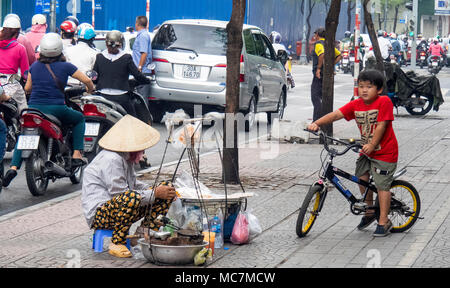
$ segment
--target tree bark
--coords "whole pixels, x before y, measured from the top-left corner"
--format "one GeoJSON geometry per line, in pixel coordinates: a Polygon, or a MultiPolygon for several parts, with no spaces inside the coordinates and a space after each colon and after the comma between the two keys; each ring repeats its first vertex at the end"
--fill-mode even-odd
{"type": "Polygon", "coordinates": [[[394,20],[393,27],[393,32],[396,33],[397,20],[398,16],[399,9],[399,5],[396,5],[395,8],[394,20]]]}
{"type": "Polygon", "coordinates": [[[223,141],[223,182],[231,184],[239,183],[239,165],[238,142],[238,126],[235,119],[235,114],[239,112],[239,101],[240,83],[239,79],[240,75],[240,59],[243,45],[242,34],[242,30],[245,16],[246,0],[233,0],[231,18],[226,27],[227,33],[227,61],[226,84],[226,102],[223,141]]]}
{"type": "MultiPolygon", "coordinates": [[[[341,4],[341,0],[332,0],[327,16],[325,23],[325,45],[324,64],[322,90],[322,116],[333,111],[334,93],[334,73],[335,51],[335,36],[338,24],[339,24],[339,17],[341,4]]],[[[330,124],[323,127],[324,132],[328,135],[333,136],[333,126],[334,125],[330,124]]]]}
{"type": "Polygon", "coordinates": [[[368,6],[370,2],[369,0],[364,0],[363,4],[364,16],[365,24],[367,27],[368,32],[373,49],[376,59],[376,69],[383,73],[384,75],[384,65],[379,46],[377,38],[377,35],[375,31],[374,26],[371,15],[368,9],[369,7],[368,6]]]}

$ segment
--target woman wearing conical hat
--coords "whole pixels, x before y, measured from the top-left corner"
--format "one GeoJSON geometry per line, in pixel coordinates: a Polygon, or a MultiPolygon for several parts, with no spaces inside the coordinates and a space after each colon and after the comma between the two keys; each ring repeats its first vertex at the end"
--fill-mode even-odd
{"type": "Polygon", "coordinates": [[[109,253],[117,257],[132,257],[131,253],[126,246],[126,237],[132,224],[145,216],[141,225],[158,231],[159,226],[153,222],[159,214],[166,214],[172,201],[176,194],[173,187],[165,186],[157,186],[153,192],[149,185],[137,180],[133,165],[138,163],[144,153],[144,150],[153,146],[159,141],[160,136],[157,130],[128,114],[119,121],[100,139],[99,144],[103,149],[94,159],[84,171],[82,191],[82,206],[89,227],[93,229],[104,229],[113,230],[113,234],[109,248],[109,253]],[[153,213],[148,213],[151,205],[153,213]]]}

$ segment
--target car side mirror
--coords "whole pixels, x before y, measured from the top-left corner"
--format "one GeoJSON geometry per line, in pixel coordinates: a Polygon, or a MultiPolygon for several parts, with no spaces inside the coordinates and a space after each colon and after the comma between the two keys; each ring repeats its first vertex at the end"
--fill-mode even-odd
{"type": "Polygon", "coordinates": [[[286,51],[282,50],[278,50],[277,54],[277,58],[278,60],[284,62],[282,61],[287,61],[288,59],[288,55],[286,51]]]}

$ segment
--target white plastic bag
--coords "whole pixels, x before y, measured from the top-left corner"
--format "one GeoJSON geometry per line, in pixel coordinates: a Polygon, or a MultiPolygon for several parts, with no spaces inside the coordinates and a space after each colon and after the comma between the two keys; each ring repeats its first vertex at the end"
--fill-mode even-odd
{"type": "Polygon", "coordinates": [[[166,216],[172,220],[176,226],[180,227],[184,225],[187,216],[186,213],[186,209],[179,198],[176,198],[171,204],[166,216]]]}
{"type": "Polygon", "coordinates": [[[249,211],[244,213],[248,214],[247,215],[248,225],[249,232],[249,236],[250,240],[262,233],[262,228],[256,216],[254,215],[249,211]]]}
{"type": "Polygon", "coordinates": [[[183,125],[173,132],[173,137],[172,146],[176,149],[182,149],[185,147],[198,147],[200,143],[199,144],[201,133],[201,123],[202,122],[198,121],[193,124],[189,124],[183,125]],[[193,141],[193,143],[190,142],[193,141]]]}

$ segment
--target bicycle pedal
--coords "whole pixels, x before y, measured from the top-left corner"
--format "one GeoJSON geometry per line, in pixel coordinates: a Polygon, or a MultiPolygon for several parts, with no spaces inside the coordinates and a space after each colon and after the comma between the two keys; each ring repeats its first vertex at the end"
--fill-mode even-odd
{"type": "Polygon", "coordinates": [[[365,211],[366,210],[368,205],[366,204],[368,203],[362,202],[357,202],[353,205],[354,209],[361,211],[365,211]]]}

